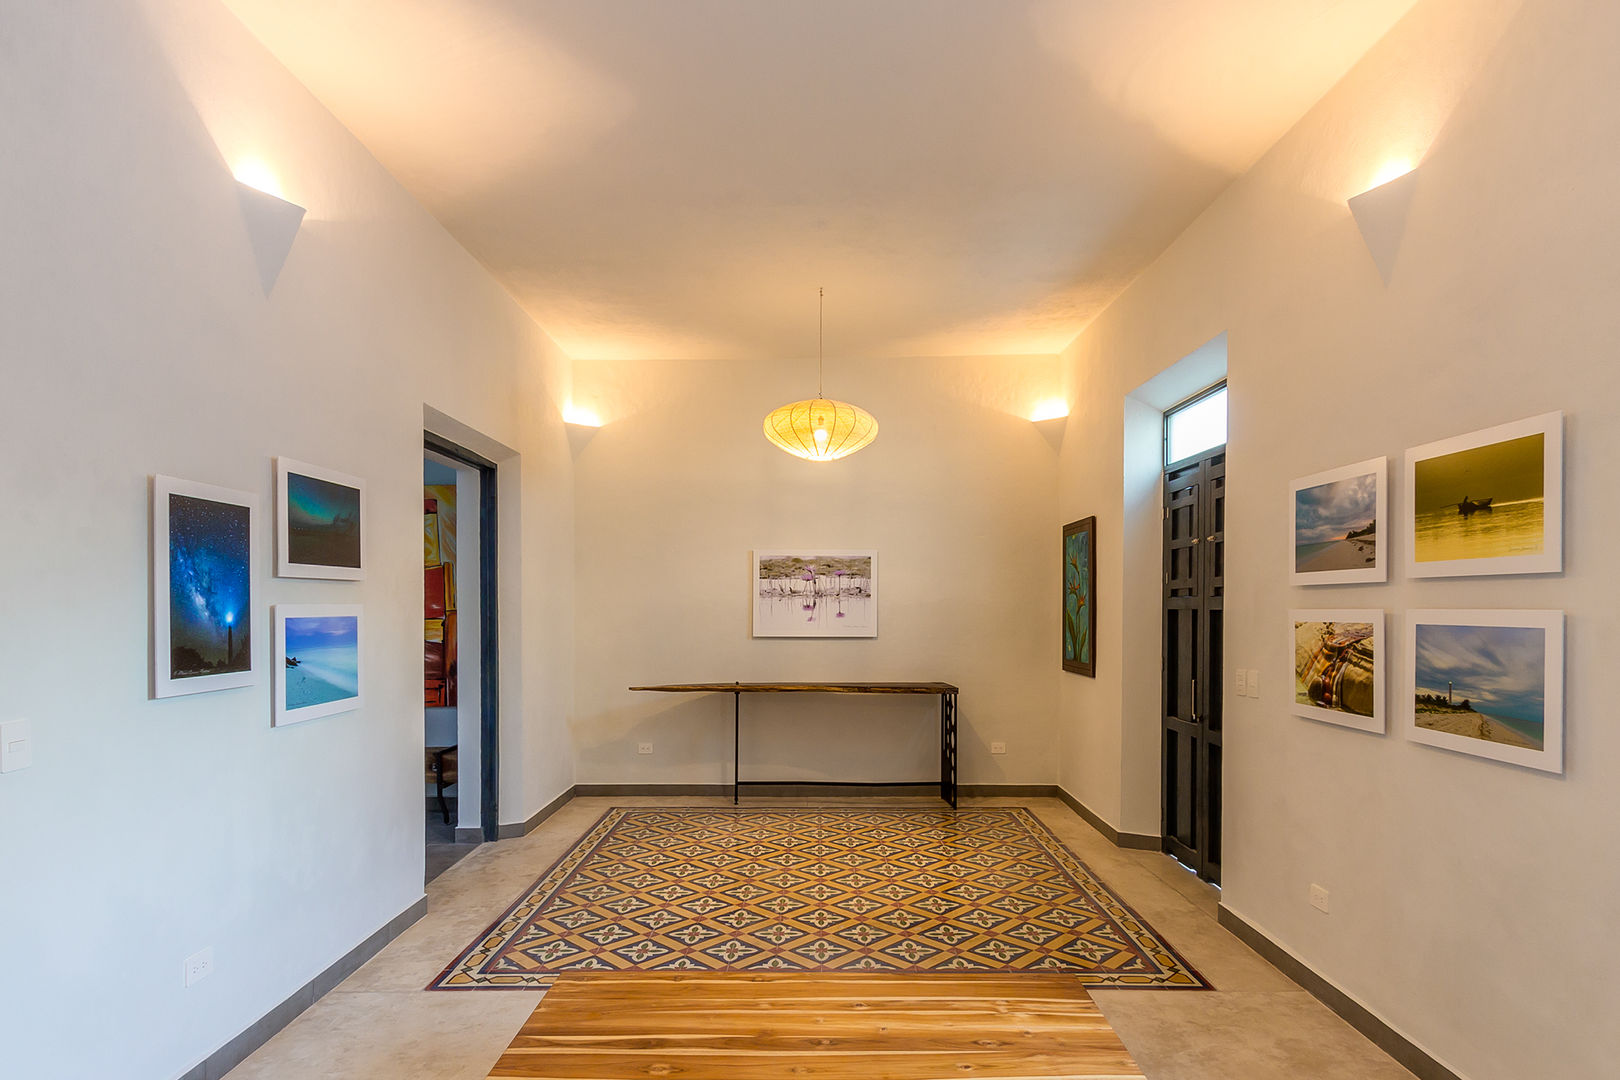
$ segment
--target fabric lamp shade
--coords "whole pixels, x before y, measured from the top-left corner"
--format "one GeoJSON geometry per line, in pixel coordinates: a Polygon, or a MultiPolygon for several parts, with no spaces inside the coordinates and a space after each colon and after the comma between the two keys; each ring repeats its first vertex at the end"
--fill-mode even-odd
{"type": "Polygon", "coordinates": [[[852,454],[868,445],[877,437],[878,425],[874,417],[863,409],[845,402],[818,398],[794,402],[775,409],[765,417],[763,428],[767,439],[784,451],[807,460],[818,461],[835,460],[852,454]]]}

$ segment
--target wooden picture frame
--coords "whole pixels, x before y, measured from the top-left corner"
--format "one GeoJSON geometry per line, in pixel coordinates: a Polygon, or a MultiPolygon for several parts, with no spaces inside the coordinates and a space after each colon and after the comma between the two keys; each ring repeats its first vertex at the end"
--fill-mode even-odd
{"type": "Polygon", "coordinates": [[[149,696],[156,699],[255,685],[260,678],[259,652],[251,639],[258,608],[255,575],[258,564],[258,496],[253,493],[156,474],[151,480],[152,667],[149,696]]]}
{"type": "Polygon", "coordinates": [[[1096,586],[1095,515],[1066,524],[1062,532],[1062,586],[1061,599],[1062,666],[1065,671],[1095,678],[1096,586]]]}
{"type": "Polygon", "coordinates": [[[275,463],[277,577],[337,580],[363,580],[365,576],[364,547],[366,528],[366,481],[346,473],[277,456],[275,463]]]}

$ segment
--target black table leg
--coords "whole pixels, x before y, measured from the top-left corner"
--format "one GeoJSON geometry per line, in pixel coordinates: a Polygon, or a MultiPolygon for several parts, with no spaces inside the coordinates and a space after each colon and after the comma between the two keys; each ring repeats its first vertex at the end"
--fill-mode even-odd
{"type": "Polygon", "coordinates": [[[953,693],[941,693],[941,777],[940,786],[941,796],[954,810],[957,806],[957,696],[953,693]]]}
{"type": "Polygon", "coordinates": [[[734,805],[738,805],[739,801],[740,779],[740,692],[734,694],[734,768],[733,799],[734,805]]]}

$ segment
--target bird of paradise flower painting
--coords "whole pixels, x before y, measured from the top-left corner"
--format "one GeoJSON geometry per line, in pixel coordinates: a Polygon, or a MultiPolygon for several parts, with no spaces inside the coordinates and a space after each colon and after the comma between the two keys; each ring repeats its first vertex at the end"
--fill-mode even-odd
{"type": "Polygon", "coordinates": [[[1095,677],[1094,639],[1095,635],[1095,553],[1094,548],[1095,516],[1065,525],[1063,532],[1063,586],[1062,609],[1063,643],[1063,668],[1068,671],[1095,677]]]}

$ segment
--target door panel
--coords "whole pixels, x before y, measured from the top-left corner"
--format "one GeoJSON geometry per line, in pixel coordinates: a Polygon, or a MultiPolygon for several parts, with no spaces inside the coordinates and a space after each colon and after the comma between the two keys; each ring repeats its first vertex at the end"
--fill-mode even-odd
{"type": "Polygon", "coordinates": [[[1225,447],[1166,470],[1164,495],[1163,784],[1163,849],[1211,881],[1220,881],[1220,755],[1223,712],[1223,655],[1225,447]]]}

